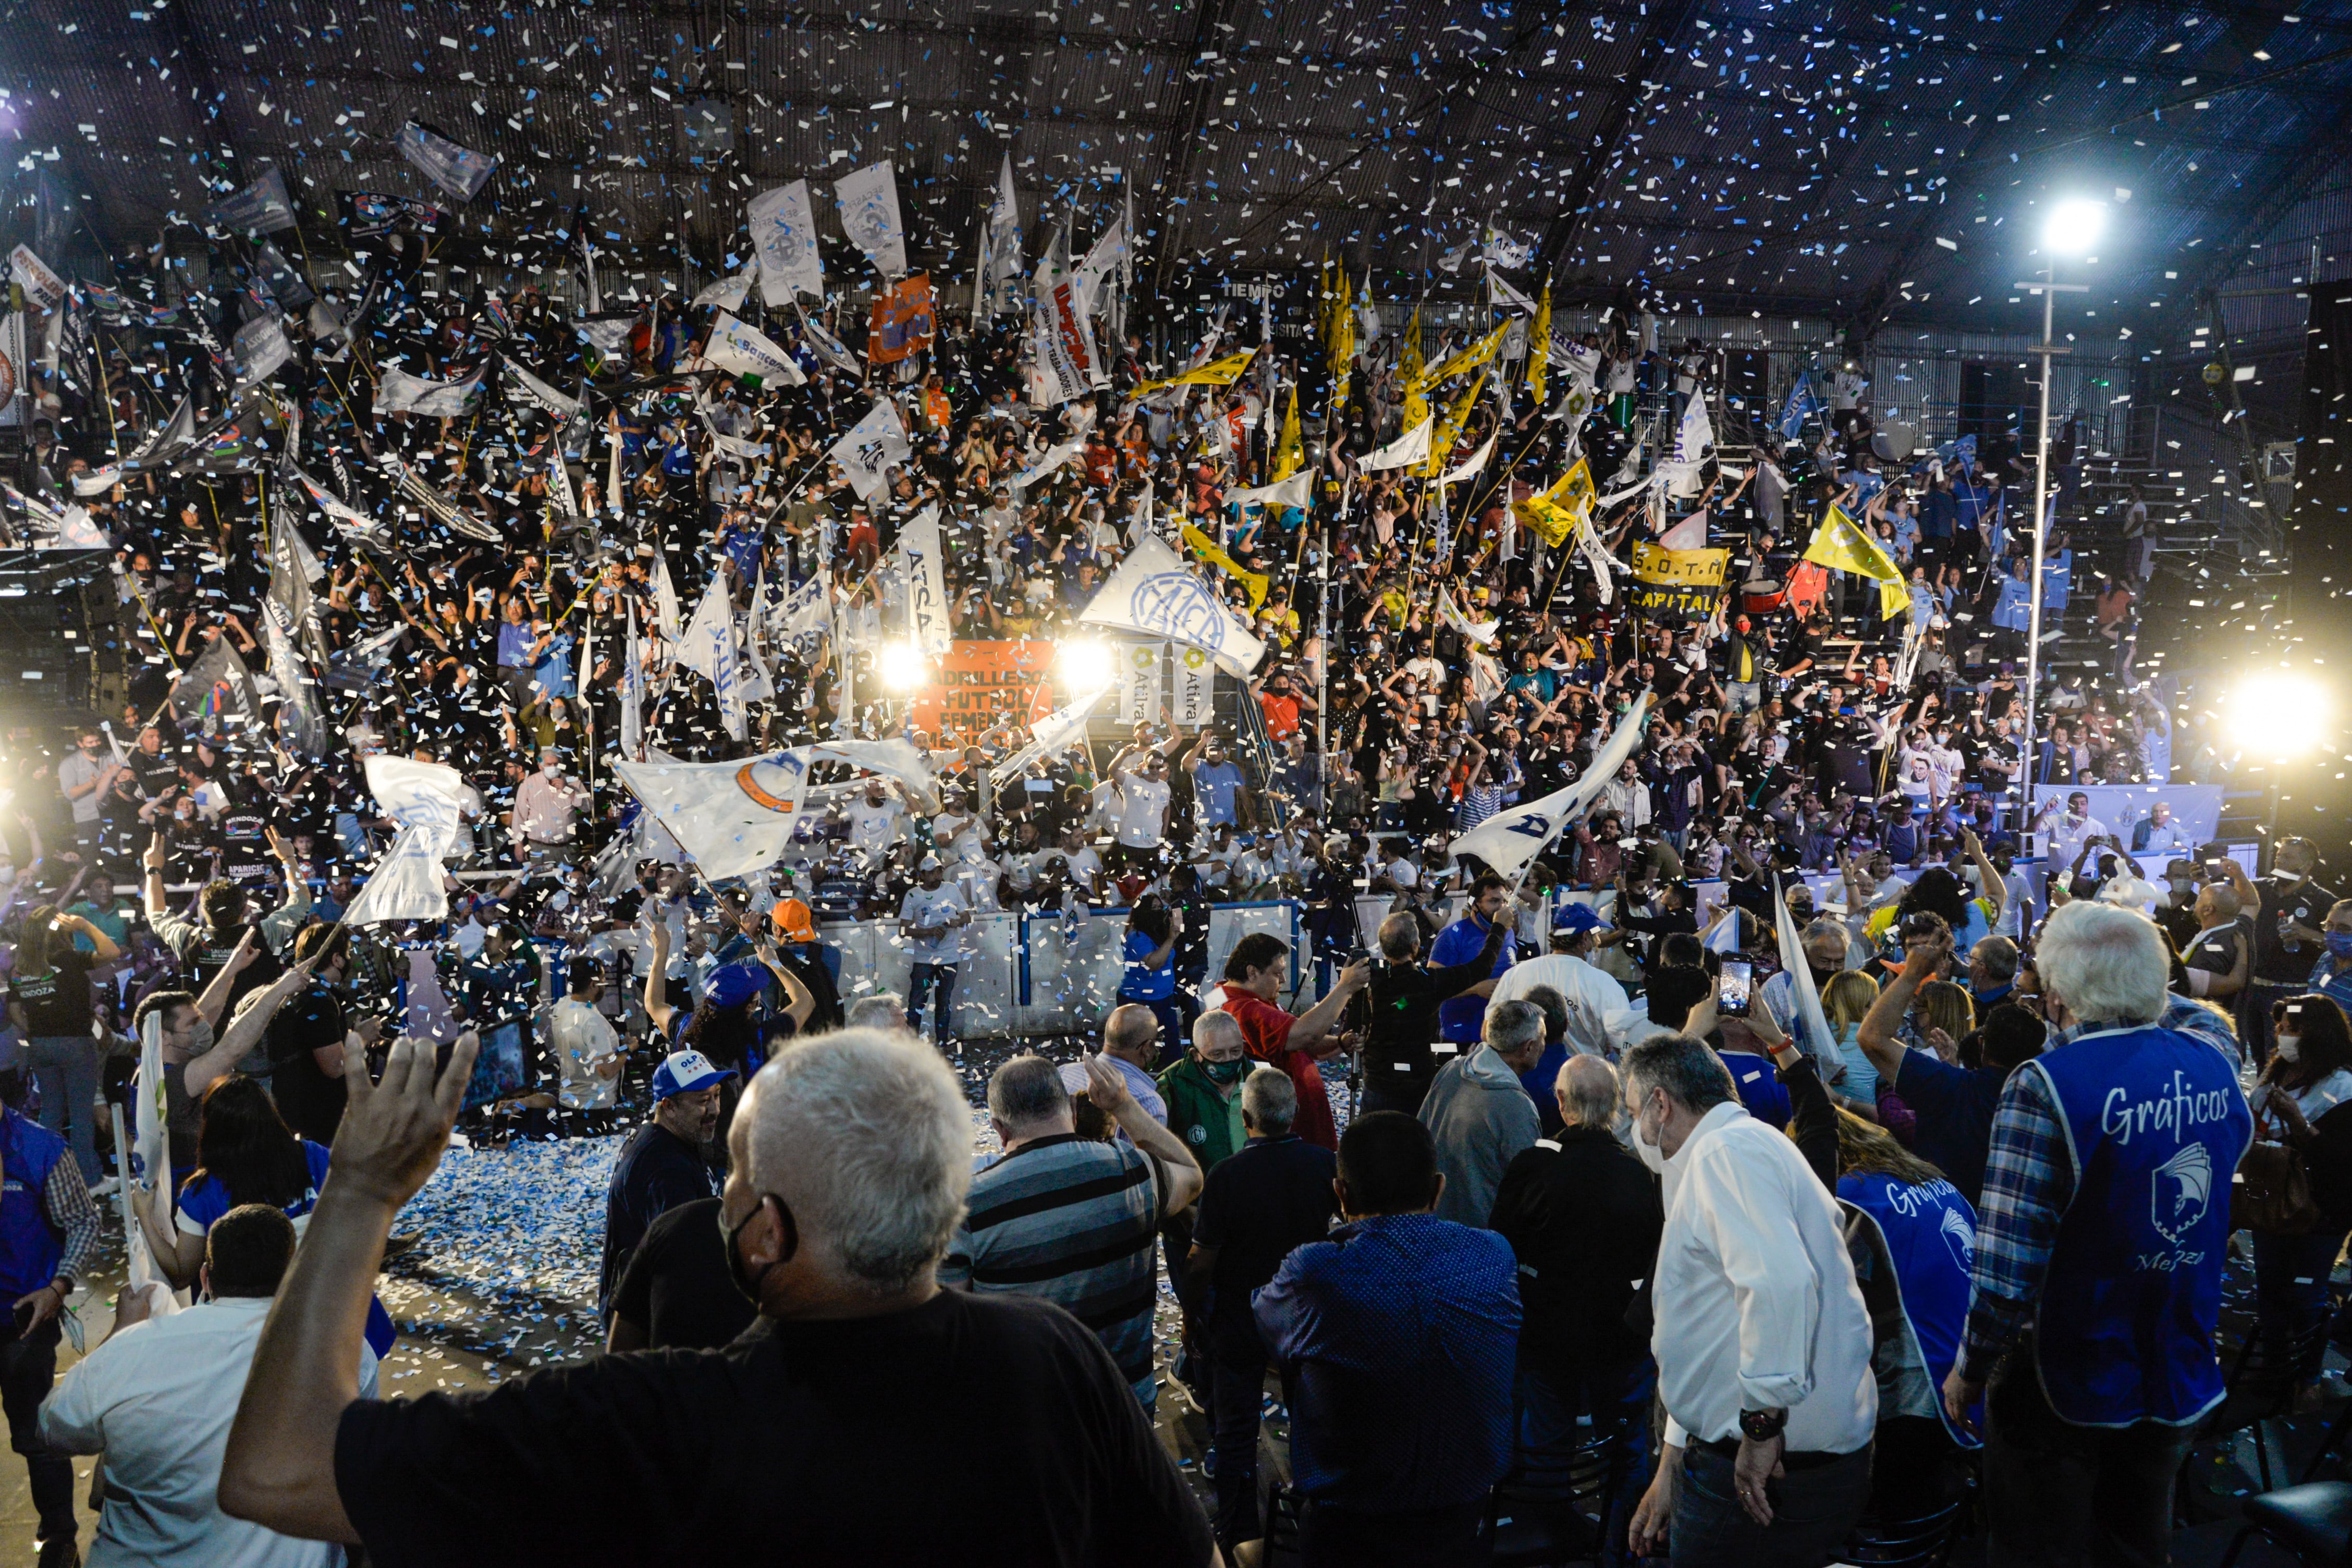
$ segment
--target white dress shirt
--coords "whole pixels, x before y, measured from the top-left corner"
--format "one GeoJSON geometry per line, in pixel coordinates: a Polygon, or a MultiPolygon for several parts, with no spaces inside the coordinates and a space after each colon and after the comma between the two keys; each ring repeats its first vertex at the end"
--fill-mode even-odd
{"type": "Polygon", "coordinates": [[[1786,1409],[1786,1451],[1848,1453],[1871,1441],[1878,1414],[1873,1331],[1846,1247],[1836,1204],[1789,1139],[1729,1100],[1709,1110],[1664,1167],[1664,1220],[1654,1285],[1654,1348],[1670,1446],[1738,1438],[1743,1409],[1786,1409]]]}
{"type": "MultiPolygon", "coordinates": [[[[65,1373],[40,1409],[39,1426],[44,1441],[69,1454],[103,1454],[107,1500],[86,1565],[90,1568],[181,1563],[192,1568],[340,1568],[345,1558],[341,1547],[284,1536],[222,1513],[215,1498],[225,1448],[270,1300],[268,1297],[224,1299],[131,1326],[106,1341],[65,1373]]],[[[377,1397],[377,1359],[362,1345],[360,1395],[377,1397]]]]}

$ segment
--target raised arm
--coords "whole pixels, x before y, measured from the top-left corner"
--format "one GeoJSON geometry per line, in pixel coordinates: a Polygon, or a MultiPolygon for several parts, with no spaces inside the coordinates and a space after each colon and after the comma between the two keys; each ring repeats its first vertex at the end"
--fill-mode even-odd
{"type": "Polygon", "coordinates": [[[1360,962],[1340,972],[1330,992],[1295,1021],[1286,1040],[1287,1048],[1304,1050],[1316,1055],[1330,1054],[1316,1050],[1339,1019],[1349,997],[1369,981],[1369,963],[1360,962]]]}
{"type": "Polygon", "coordinates": [[[666,1000],[667,968],[669,946],[668,921],[657,915],[653,919],[649,940],[651,951],[649,966],[643,991],[643,1005],[659,1037],[667,1038],[675,1010],[666,1000]]]}
{"type": "Polygon", "coordinates": [[[1880,993],[1859,1026],[1857,1040],[1883,1082],[1892,1089],[1897,1081],[1906,1049],[1895,1035],[1919,985],[1935,974],[1950,950],[1948,937],[1908,943],[1903,967],[1880,993]]]}
{"type": "Polygon", "coordinates": [[[215,1079],[226,1076],[260,1041],[272,1017],[289,997],[308,983],[319,954],[291,965],[280,978],[264,990],[252,995],[211,1050],[187,1064],[184,1076],[187,1092],[193,1098],[200,1097],[215,1079]]]}

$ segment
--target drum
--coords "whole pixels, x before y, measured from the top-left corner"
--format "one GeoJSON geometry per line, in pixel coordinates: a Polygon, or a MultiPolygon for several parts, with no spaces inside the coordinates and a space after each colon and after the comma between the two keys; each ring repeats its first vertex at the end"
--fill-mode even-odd
{"type": "Polygon", "coordinates": [[[1786,585],[1780,579],[1768,578],[1750,578],[1742,584],[1740,591],[1743,610],[1749,615],[1762,615],[1781,609],[1786,600],[1786,585]]]}

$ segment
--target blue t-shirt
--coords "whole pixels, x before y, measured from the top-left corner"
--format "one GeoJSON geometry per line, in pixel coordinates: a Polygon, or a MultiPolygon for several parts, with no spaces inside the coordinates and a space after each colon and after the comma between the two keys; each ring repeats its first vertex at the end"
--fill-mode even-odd
{"type": "Polygon", "coordinates": [[[1204,763],[1196,767],[1193,774],[1196,792],[1202,804],[1203,823],[1208,826],[1237,822],[1235,795],[1244,781],[1242,772],[1231,760],[1213,764],[1204,763]]]}
{"type": "Polygon", "coordinates": [[[530,661],[530,649],[534,639],[530,626],[502,621],[498,627],[497,647],[497,663],[503,668],[526,668],[530,661]]]}
{"type": "Polygon", "coordinates": [[[1150,958],[1161,945],[1141,930],[1130,930],[1126,936],[1123,953],[1126,968],[1118,995],[1130,1000],[1152,1001],[1169,998],[1174,991],[1173,943],[1156,969],[1149,964],[1150,958]]]}
{"type": "Polygon", "coordinates": [[[1786,1129],[1792,1110],[1789,1092],[1768,1058],[1745,1052],[1721,1051],[1717,1054],[1731,1074],[1740,1102],[1752,1117],[1779,1130],[1786,1129]]]}
{"type": "Polygon", "coordinates": [[[2007,1074],[1992,1068],[1973,1069],[1945,1062],[1929,1051],[1911,1050],[1903,1057],[1894,1092],[1916,1114],[1916,1152],[1937,1167],[1971,1204],[1979,1202],[1984,1183],[1993,1121],[2007,1074]]]}
{"type": "MultiPolygon", "coordinates": [[[[178,1195],[179,1216],[206,1235],[214,1224],[236,1206],[226,1185],[218,1177],[207,1175],[202,1181],[184,1186],[178,1195]]],[[[299,1140],[309,1176],[303,1196],[282,1210],[290,1218],[299,1218],[311,1213],[327,1175],[330,1161],[329,1148],[308,1140],[299,1140]]],[[[365,1331],[366,1342],[380,1359],[390,1352],[395,1340],[395,1331],[380,1300],[372,1295],[365,1331]]]]}

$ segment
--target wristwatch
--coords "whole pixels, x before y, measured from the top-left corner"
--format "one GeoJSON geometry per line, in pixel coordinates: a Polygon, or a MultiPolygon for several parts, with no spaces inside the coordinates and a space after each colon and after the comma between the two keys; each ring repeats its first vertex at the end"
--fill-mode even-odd
{"type": "Polygon", "coordinates": [[[1764,1442],[1781,1436],[1787,1420],[1788,1412],[1784,1409],[1744,1410],[1739,1415],[1739,1426],[1744,1436],[1750,1441],[1764,1442]]]}

